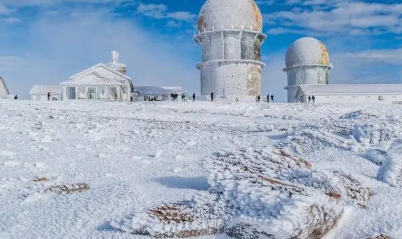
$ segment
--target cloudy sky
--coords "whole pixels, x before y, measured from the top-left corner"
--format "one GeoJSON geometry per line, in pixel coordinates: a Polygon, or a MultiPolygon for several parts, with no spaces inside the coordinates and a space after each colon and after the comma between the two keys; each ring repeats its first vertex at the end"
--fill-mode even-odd
{"type": "MultiPolygon", "coordinates": [[[[199,10],[205,0],[0,0],[0,73],[5,79],[10,91],[26,98],[33,84],[57,84],[84,69],[100,62],[107,63],[110,57],[110,51],[117,50],[120,54],[120,61],[128,65],[128,74],[133,78],[135,85],[181,85],[190,94],[200,91],[199,73],[195,66],[200,60],[200,49],[193,40],[199,10]]],[[[389,83],[402,82],[402,5],[399,0],[379,0],[375,1],[347,0],[258,0],[264,18],[264,32],[269,36],[262,48],[263,61],[268,65],[263,72],[263,94],[272,93],[276,95],[276,99],[284,101],[286,92],[282,89],[286,83],[286,77],[282,70],[284,66],[284,57],[287,47],[295,40],[304,36],[310,36],[318,38],[328,46],[334,68],[330,77],[330,83],[389,83]]]]}

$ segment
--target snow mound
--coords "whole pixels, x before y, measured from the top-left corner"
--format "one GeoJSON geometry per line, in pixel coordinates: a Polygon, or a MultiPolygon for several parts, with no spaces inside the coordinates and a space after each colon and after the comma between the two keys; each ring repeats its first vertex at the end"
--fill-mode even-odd
{"type": "Polygon", "coordinates": [[[221,201],[219,201],[216,195],[211,194],[196,197],[191,201],[184,201],[177,203],[168,204],[157,207],[147,212],[133,214],[120,221],[115,221],[111,222],[111,226],[122,231],[129,232],[134,234],[151,236],[155,238],[175,237],[179,238],[218,234],[223,226],[223,222],[227,217],[221,201]]]}
{"type": "Polygon", "coordinates": [[[363,187],[357,180],[338,172],[323,172],[313,170],[310,163],[294,154],[288,149],[267,147],[259,149],[242,149],[220,152],[205,160],[202,165],[209,175],[208,182],[210,186],[207,195],[200,194],[190,201],[168,204],[142,213],[138,213],[119,221],[115,221],[110,224],[120,230],[134,234],[149,235],[156,237],[185,237],[215,234],[222,232],[234,238],[320,238],[333,228],[343,213],[345,205],[363,206],[372,196],[371,189],[363,187]]]}
{"type": "Polygon", "coordinates": [[[357,124],[354,129],[353,134],[354,138],[359,142],[365,145],[378,145],[383,143],[392,141],[397,138],[401,137],[401,129],[399,123],[398,125],[381,123],[374,124],[357,124]]]}
{"type": "Polygon", "coordinates": [[[308,154],[317,150],[318,149],[327,149],[328,147],[339,148],[337,149],[347,150],[350,148],[347,143],[346,139],[342,137],[329,132],[322,128],[315,129],[301,129],[296,131],[290,132],[287,138],[278,144],[279,147],[289,147],[296,152],[300,154],[308,154]]]}
{"type": "Polygon", "coordinates": [[[402,187],[402,139],[398,139],[393,142],[391,146],[387,152],[387,157],[380,168],[378,172],[377,179],[380,181],[387,183],[392,186],[395,187],[402,187]]]}

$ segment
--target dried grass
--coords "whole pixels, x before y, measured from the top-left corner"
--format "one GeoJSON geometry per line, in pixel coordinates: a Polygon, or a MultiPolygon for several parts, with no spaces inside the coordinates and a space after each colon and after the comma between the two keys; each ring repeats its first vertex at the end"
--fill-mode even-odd
{"type": "Polygon", "coordinates": [[[368,239],[393,239],[389,236],[385,235],[381,234],[381,235],[375,237],[367,238],[368,239]]]}
{"type": "Polygon", "coordinates": [[[61,185],[53,186],[44,190],[45,193],[50,193],[65,194],[69,194],[77,192],[81,192],[89,190],[90,187],[87,184],[83,183],[76,183],[78,184],[65,185],[61,185]]]}
{"type": "Polygon", "coordinates": [[[38,177],[32,180],[34,182],[38,182],[49,181],[49,179],[45,177],[38,177]]]}

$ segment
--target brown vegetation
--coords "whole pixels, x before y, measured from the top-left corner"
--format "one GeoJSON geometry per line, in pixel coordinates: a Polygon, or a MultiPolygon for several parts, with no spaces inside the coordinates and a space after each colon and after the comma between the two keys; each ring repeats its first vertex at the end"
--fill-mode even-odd
{"type": "Polygon", "coordinates": [[[49,193],[66,194],[70,194],[76,192],[81,192],[89,190],[89,186],[87,184],[83,183],[76,183],[78,184],[64,185],[59,185],[53,186],[44,190],[45,193],[51,192],[49,193]]]}

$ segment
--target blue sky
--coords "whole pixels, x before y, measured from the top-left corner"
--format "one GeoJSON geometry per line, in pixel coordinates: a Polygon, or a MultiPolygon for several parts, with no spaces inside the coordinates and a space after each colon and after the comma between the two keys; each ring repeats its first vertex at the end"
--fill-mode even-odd
{"type": "MultiPolygon", "coordinates": [[[[181,85],[190,94],[200,91],[199,73],[195,66],[200,60],[200,49],[192,38],[196,28],[197,17],[204,0],[37,0],[0,0],[0,71],[11,91],[26,98],[31,87],[36,84],[57,84],[78,72],[100,62],[108,63],[110,51],[117,50],[120,54],[120,61],[128,65],[128,73],[133,79],[135,85],[181,85]]],[[[264,19],[264,32],[268,37],[262,48],[262,59],[267,65],[263,72],[263,94],[275,94],[280,101],[285,101],[286,76],[283,72],[285,50],[295,40],[304,36],[310,36],[318,38],[328,46],[334,68],[330,76],[330,83],[402,83],[402,4],[397,1],[325,0],[258,0],[264,19]]]]}

